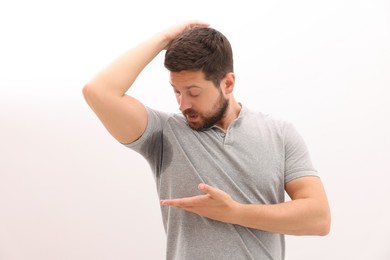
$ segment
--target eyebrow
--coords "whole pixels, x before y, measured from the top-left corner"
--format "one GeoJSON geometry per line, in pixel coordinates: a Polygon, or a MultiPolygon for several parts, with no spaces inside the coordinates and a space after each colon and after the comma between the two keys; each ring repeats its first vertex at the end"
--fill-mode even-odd
{"type": "MultiPolygon", "coordinates": [[[[200,86],[194,85],[190,85],[185,87],[184,88],[188,90],[192,88],[202,88],[200,86]]],[[[173,88],[177,88],[171,83],[170,83],[173,88]]]]}

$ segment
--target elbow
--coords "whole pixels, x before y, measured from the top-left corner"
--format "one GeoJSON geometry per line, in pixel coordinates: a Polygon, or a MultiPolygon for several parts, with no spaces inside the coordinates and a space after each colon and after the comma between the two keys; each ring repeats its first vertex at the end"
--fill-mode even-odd
{"type": "Polygon", "coordinates": [[[330,232],[330,221],[326,220],[318,220],[308,226],[307,225],[301,229],[297,230],[294,231],[290,233],[285,233],[288,234],[300,236],[327,236],[330,232]]]}
{"type": "Polygon", "coordinates": [[[105,85],[100,83],[93,82],[89,82],[83,86],[82,91],[84,98],[88,103],[91,101],[99,101],[99,102],[107,98],[118,97],[123,97],[124,93],[122,94],[119,90],[111,89],[105,85]]]}
{"type": "Polygon", "coordinates": [[[307,219],[306,225],[301,221],[301,226],[302,228],[297,232],[293,232],[296,234],[294,235],[303,236],[326,236],[330,233],[331,225],[331,221],[330,212],[324,212],[320,214],[319,214],[311,219],[307,219]]]}
{"type": "Polygon", "coordinates": [[[325,236],[329,234],[331,229],[331,221],[330,216],[325,222],[323,225],[322,229],[319,235],[321,236],[325,236]]]}
{"type": "Polygon", "coordinates": [[[330,233],[331,225],[331,220],[330,213],[326,213],[328,214],[324,214],[324,215],[320,220],[318,224],[316,225],[315,234],[313,235],[321,236],[325,236],[329,234],[330,233]]]}
{"type": "Polygon", "coordinates": [[[95,104],[100,101],[103,95],[99,94],[99,91],[97,87],[88,83],[89,84],[84,85],[84,86],[82,89],[82,94],[84,98],[88,105],[92,108],[92,105],[95,104]]]}
{"type": "Polygon", "coordinates": [[[314,235],[321,236],[327,236],[330,232],[330,223],[326,223],[326,224],[321,225],[318,229],[316,234],[314,235]]]}
{"type": "Polygon", "coordinates": [[[322,206],[318,208],[316,212],[316,216],[313,220],[315,219],[315,226],[314,230],[313,235],[322,236],[326,236],[330,233],[331,227],[331,213],[328,202],[322,206]]]}
{"type": "Polygon", "coordinates": [[[325,219],[318,220],[318,219],[314,222],[313,222],[309,225],[307,225],[298,230],[296,230],[290,233],[285,233],[288,234],[300,236],[327,236],[330,232],[330,221],[325,219]]]}
{"type": "Polygon", "coordinates": [[[93,92],[92,89],[92,87],[88,84],[86,84],[82,89],[82,93],[85,100],[88,101],[93,92]]]}

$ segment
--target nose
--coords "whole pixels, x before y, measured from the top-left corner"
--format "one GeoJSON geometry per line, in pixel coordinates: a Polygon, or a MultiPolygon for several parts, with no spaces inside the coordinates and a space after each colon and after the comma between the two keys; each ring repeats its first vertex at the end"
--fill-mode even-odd
{"type": "Polygon", "coordinates": [[[178,99],[179,107],[180,111],[184,111],[190,108],[192,108],[192,104],[191,104],[190,100],[186,99],[187,98],[183,98],[183,96],[182,96],[178,97],[178,99]]]}

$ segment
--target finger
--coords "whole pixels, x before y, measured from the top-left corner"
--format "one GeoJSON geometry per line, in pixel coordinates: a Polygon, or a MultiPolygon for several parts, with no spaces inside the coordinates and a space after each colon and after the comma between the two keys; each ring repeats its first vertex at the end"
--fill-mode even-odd
{"type": "Polygon", "coordinates": [[[208,194],[212,197],[216,197],[220,195],[222,191],[221,190],[214,187],[206,184],[205,183],[201,183],[198,185],[198,189],[203,192],[208,194]]]}
{"type": "Polygon", "coordinates": [[[161,200],[160,203],[162,205],[178,207],[190,207],[196,205],[200,198],[199,197],[201,196],[193,196],[195,197],[179,198],[179,199],[161,200]]]}
{"type": "Polygon", "coordinates": [[[186,28],[201,27],[209,27],[210,25],[211,24],[198,20],[189,20],[188,22],[187,20],[188,27],[186,28]]]}

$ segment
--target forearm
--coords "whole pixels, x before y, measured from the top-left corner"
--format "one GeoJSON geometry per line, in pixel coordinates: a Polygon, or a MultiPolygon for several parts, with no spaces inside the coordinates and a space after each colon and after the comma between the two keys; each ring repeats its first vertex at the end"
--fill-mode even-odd
{"type": "Polygon", "coordinates": [[[145,131],[147,124],[147,111],[144,105],[134,97],[126,94],[129,89],[143,69],[163,50],[182,32],[195,26],[206,26],[206,24],[196,21],[189,21],[171,27],[157,34],[135,47],[129,50],[112,62],[109,66],[99,73],[89,82],[83,88],[83,95],[88,104],[114,138],[116,138],[119,142],[128,144],[138,139],[145,131]]]}
{"type": "Polygon", "coordinates": [[[237,203],[233,208],[230,215],[232,223],[248,227],[276,233],[295,235],[325,235],[329,232],[330,220],[330,215],[326,202],[316,200],[318,199],[308,198],[306,199],[298,199],[283,203],[270,205],[242,204],[237,203]]]}
{"type": "Polygon", "coordinates": [[[135,47],[131,49],[116,59],[111,64],[88,83],[84,89],[84,94],[88,96],[91,89],[93,93],[104,93],[104,96],[111,94],[122,97],[134,82],[143,69],[163,50],[182,32],[196,26],[208,26],[208,24],[196,20],[192,21],[187,21],[171,27],[156,34],[152,37],[135,47]]]}
{"type": "Polygon", "coordinates": [[[137,46],[127,51],[115,60],[106,68],[95,76],[87,85],[91,87],[96,91],[102,91],[119,96],[123,96],[133,83],[144,68],[166,47],[169,42],[163,33],[159,33],[150,38],[137,46]]]}

